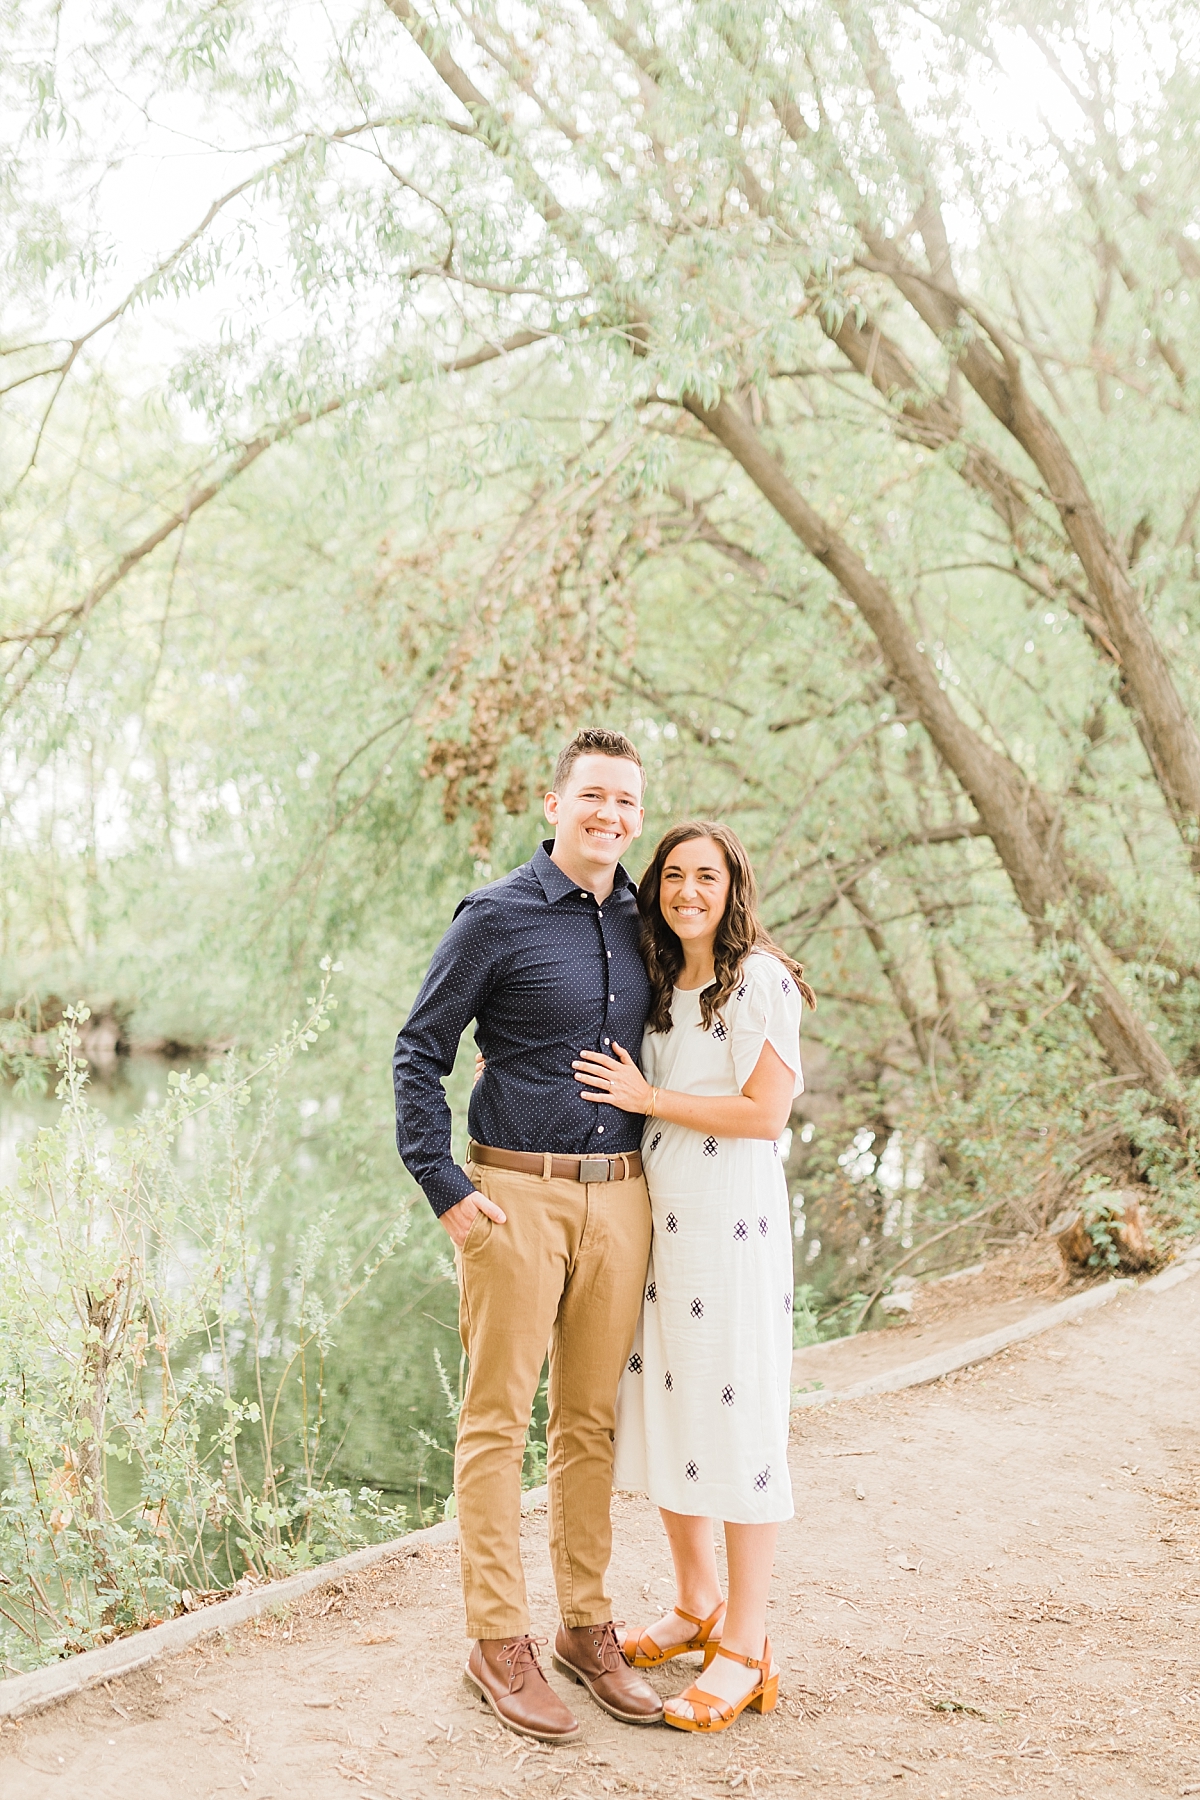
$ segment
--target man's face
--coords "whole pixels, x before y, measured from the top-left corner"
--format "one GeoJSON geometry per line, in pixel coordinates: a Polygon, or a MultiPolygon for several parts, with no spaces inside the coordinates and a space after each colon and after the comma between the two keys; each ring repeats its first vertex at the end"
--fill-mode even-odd
{"type": "Polygon", "coordinates": [[[642,773],[638,765],[630,760],[598,754],[583,754],[572,764],[563,793],[550,792],[545,798],[545,816],[555,828],[555,846],[595,869],[612,869],[643,829],[644,812],[642,805],[642,773]]]}

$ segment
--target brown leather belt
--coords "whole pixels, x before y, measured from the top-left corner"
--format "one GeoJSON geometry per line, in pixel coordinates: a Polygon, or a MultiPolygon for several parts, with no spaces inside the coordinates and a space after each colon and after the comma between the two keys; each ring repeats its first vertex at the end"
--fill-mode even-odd
{"type": "Polygon", "coordinates": [[[467,1161],[550,1179],[568,1180],[586,1183],[600,1183],[638,1178],[643,1173],[640,1151],[609,1156],[573,1156],[511,1151],[478,1144],[472,1141],[468,1146],[467,1161]]]}

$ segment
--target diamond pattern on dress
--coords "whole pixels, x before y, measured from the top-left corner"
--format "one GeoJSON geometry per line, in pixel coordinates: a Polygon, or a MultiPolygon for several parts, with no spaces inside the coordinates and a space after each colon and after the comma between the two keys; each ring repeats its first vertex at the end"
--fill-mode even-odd
{"type": "Polygon", "coordinates": [[[727,1384],[723,1387],[721,1394],[721,1400],[724,1405],[732,1405],[734,1401],[734,1390],[731,1385],[727,1384]]]}
{"type": "Polygon", "coordinates": [[[746,984],[742,983],[737,990],[736,994],[737,1000],[742,1000],[746,993],[746,984]]]}
{"type": "Polygon", "coordinates": [[[716,1138],[710,1135],[705,1137],[703,1141],[703,1152],[706,1156],[715,1157],[718,1153],[718,1144],[716,1138]]]}
{"type": "Polygon", "coordinates": [[[699,1480],[699,1472],[697,1464],[694,1460],[689,1459],[685,1466],[685,1473],[688,1479],[694,1482],[699,1480]]]}
{"type": "Polygon", "coordinates": [[[791,992],[791,984],[785,976],[781,982],[782,991],[786,995],[791,992]]]}
{"type": "Polygon", "coordinates": [[[643,1363],[641,1355],[635,1351],[630,1357],[627,1364],[628,1373],[639,1374],[643,1372],[643,1363]]]}
{"type": "Polygon", "coordinates": [[[719,1017],[715,1019],[711,1029],[711,1035],[713,1039],[719,1042],[724,1042],[728,1036],[728,1031],[722,1020],[719,1017]]]}
{"type": "Polygon", "coordinates": [[[657,1148],[661,1140],[661,1132],[656,1132],[649,1145],[649,1151],[652,1152],[657,1148]]]}
{"type": "Polygon", "coordinates": [[[735,1225],[733,1234],[736,1241],[745,1241],[748,1235],[748,1231],[746,1221],[739,1219],[735,1225]]]}
{"type": "Polygon", "coordinates": [[[789,1290],[784,1297],[784,1307],[785,1313],[790,1314],[793,1309],[793,1295],[789,1290]]]}
{"type": "Polygon", "coordinates": [[[771,1471],[769,1465],[755,1476],[754,1481],[754,1486],[757,1491],[761,1492],[765,1491],[769,1483],[771,1471]]]}
{"type": "Polygon", "coordinates": [[[761,1215],[758,1220],[758,1228],[761,1236],[766,1236],[769,1228],[768,1219],[761,1215]]]}
{"type": "Polygon", "coordinates": [[[665,1229],[670,1233],[676,1233],[678,1230],[678,1223],[676,1215],[672,1212],[667,1215],[665,1222],[665,1229]]]}
{"type": "Polygon", "coordinates": [[[664,1386],[667,1392],[673,1391],[673,1378],[671,1372],[667,1371],[664,1376],[664,1386]]]}
{"type": "Polygon", "coordinates": [[[645,1300],[651,1304],[655,1304],[657,1300],[656,1282],[652,1281],[646,1286],[645,1293],[645,1300]]]}
{"type": "Polygon", "coordinates": [[[695,1318],[700,1318],[703,1314],[704,1310],[703,1301],[699,1296],[693,1298],[690,1304],[690,1309],[691,1315],[695,1318]]]}

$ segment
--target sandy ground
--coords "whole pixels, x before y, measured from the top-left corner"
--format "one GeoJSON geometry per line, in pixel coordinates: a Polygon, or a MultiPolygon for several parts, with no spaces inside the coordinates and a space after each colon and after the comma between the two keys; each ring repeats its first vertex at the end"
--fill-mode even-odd
{"type": "MultiPolygon", "coordinates": [[[[632,1793],[695,1800],[723,1794],[902,1795],[938,1800],[990,1794],[1130,1800],[1200,1791],[1200,1277],[1160,1293],[1138,1292],[931,1387],[803,1412],[794,1419],[792,1461],[798,1517],[783,1531],[770,1630],[784,1670],[780,1708],[712,1739],[617,1725],[570,1688],[585,1731],[578,1745],[550,1752],[503,1734],[465,1688],[455,1546],[413,1550],[278,1617],[8,1728],[0,1736],[0,1793],[8,1800],[77,1794],[127,1800],[250,1794],[261,1800],[471,1795],[587,1800],[632,1793]]],[[[613,1582],[619,1618],[643,1623],[670,1594],[669,1565],[656,1517],[645,1501],[619,1497],[613,1582]]],[[[538,1627],[550,1633],[556,1621],[540,1514],[526,1520],[526,1554],[538,1627]]],[[[926,1354],[918,1326],[890,1336],[894,1353],[926,1354]]],[[[665,1693],[684,1683],[669,1668],[656,1678],[665,1693]]]]}

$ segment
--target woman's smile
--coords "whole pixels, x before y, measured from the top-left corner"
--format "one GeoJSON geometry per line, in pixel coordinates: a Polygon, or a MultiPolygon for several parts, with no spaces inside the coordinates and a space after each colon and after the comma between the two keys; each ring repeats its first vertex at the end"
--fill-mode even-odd
{"type": "Polygon", "coordinates": [[[730,889],[730,877],[723,853],[714,840],[705,836],[684,841],[675,847],[662,869],[659,896],[660,912],[684,948],[686,971],[682,985],[705,985],[713,976],[710,968],[711,948],[725,911],[730,889]]]}

